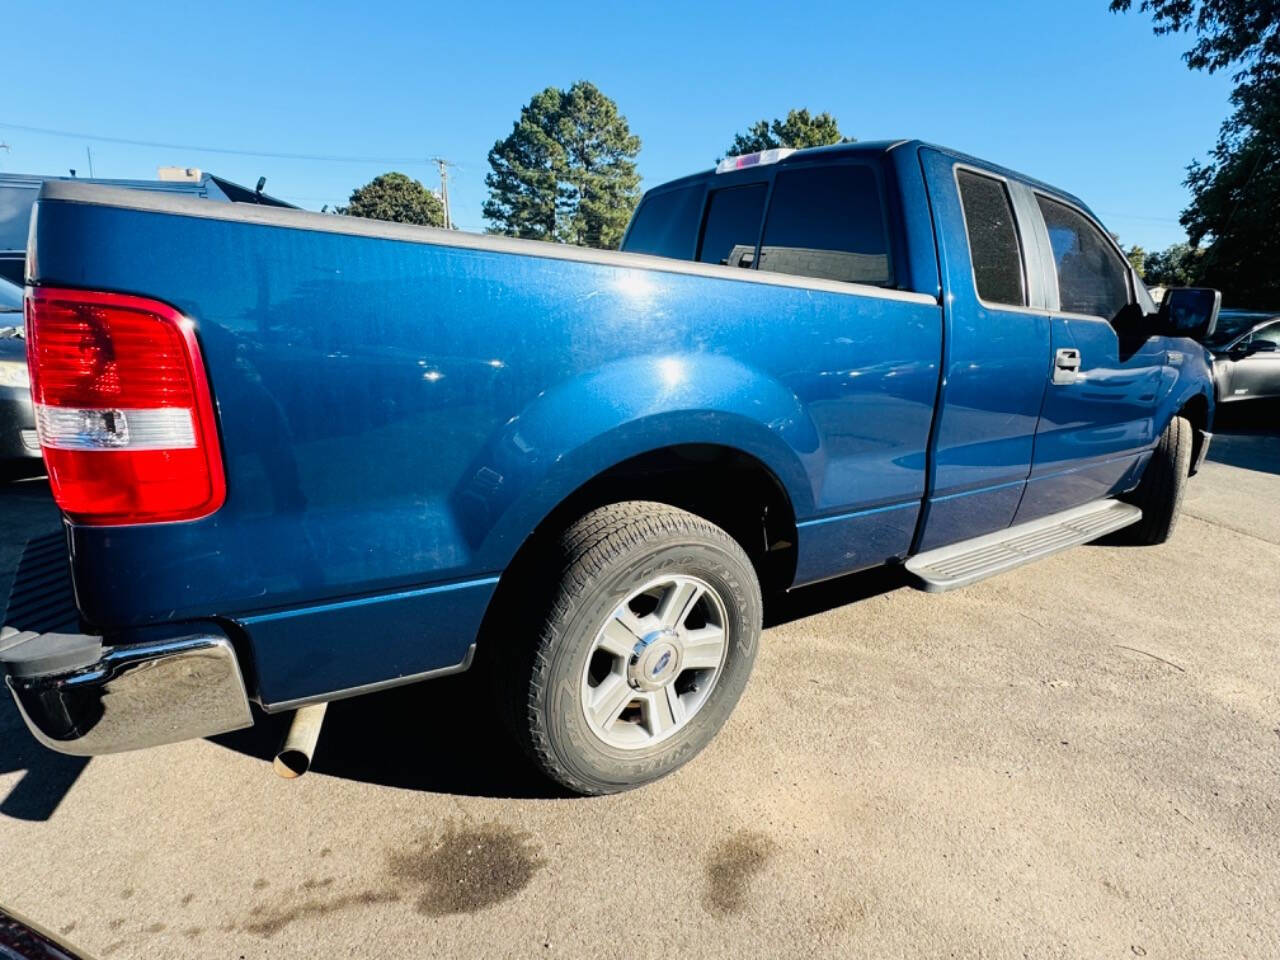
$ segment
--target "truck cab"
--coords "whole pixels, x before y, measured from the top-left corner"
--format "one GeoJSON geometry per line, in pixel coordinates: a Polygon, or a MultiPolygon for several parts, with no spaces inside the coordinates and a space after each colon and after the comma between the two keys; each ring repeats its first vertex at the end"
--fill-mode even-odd
{"type": "Polygon", "coordinates": [[[911,538],[914,553],[1032,520],[1133,489],[1171,410],[1187,407],[1193,424],[1196,461],[1206,451],[1211,397],[1203,389],[1205,350],[1188,337],[1154,335],[1159,309],[1114,239],[1080,199],[1044,183],[969,156],[919,142],[869,142],[800,151],[778,150],[722,162],[715,170],[656,187],[644,196],[621,247],[625,250],[937,295],[942,306],[937,407],[924,492],[924,510],[911,538]]]}

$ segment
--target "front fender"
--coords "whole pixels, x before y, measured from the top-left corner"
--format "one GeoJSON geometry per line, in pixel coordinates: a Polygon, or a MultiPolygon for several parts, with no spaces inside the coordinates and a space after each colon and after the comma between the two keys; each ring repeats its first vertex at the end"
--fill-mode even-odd
{"type": "Polygon", "coordinates": [[[752,455],[772,471],[787,492],[798,516],[810,512],[814,501],[813,477],[820,476],[823,453],[818,431],[797,396],[778,381],[735,360],[719,355],[692,353],[641,356],[618,360],[580,375],[538,395],[491,437],[465,473],[466,478],[452,494],[452,509],[481,569],[504,569],[524,539],[566,497],[598,474],[631,457],[674,445],[699,443],[723,445],[752,455]]]}
{"type": "Polygon", "coordinates": [[[1207,418],[1203,429],[1212,430],[1215,406],[1214,378],[1211,355],[1200,343],[1182,338],[1170,341],[1166,354],[1167,361],[1166,370],[1169,377],[1168,386],[1157,405],[1154,435],[1159,437],[1175,415],[1196,397],[1203,397],[1207,407],[1207,418]]]}

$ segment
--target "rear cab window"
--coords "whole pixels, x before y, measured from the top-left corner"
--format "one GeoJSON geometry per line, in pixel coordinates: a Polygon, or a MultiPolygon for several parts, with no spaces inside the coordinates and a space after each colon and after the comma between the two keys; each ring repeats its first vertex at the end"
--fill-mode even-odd
{"type": "Polygon", "coordinates": [[[895,281],[888,211],[882,179],[872,163],[839,161],[782,166],[768,171],[757,167],[755,180],[713,174],[695,184],[649,194],[638,209],[623,245],[623,251],[661,255],[745,269],[757,269],[817,279],[891,287],[895,281]]]}
{"type": "Polygon", "coordinates": [[[885,286],[893,285],[883,194],[873,168],[859,163],[781,169],[776,175],[760,253],[759,269],[822,279],[885,286]]]}

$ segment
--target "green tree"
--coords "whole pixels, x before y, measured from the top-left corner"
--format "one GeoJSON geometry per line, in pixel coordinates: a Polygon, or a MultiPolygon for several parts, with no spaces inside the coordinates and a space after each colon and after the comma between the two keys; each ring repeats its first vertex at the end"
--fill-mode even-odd
{"type": "Polygon", "coordinates": [[[1146,251],[1141,246],[1133,245],[1126,251],[1126,255],[1131,265],[1139,277],[1145,277],[1145,263],[1147,255],[1146,251]]]}
{"type": "Polygon", "coordinates": [[[339,214],[396,222],[441,227],[445,226],[443,207],[440,199],[420,182],[397,171],[380,175],[352,192],[347,206],[336,208],[339,214]]]}
{"type": "Polygon", "coordinates": [[[1226,123],[1206,163],[1193,162],[1188,169],[1187,185],[1192,189],[1193,201],[1180,217],[1193,246],[1208,240],[1198,272],[1200,283],[1222,289],[1227,302],[1234,306],[1270,309],[1280,307],[1280,231],[1276,231],[1280,210],[1280,77],[1264,83],[1241,85],[1232,96],[1238,109],[1226,123]]]}
{"type": "MultiPolygon", "coordinates": [[[[1228,304],[1269,309],[1280,304],[1280,235],[1274,225],[1280,210],[1280,0],[1140,0],[1139,9],[1152,16],[1156,34],[1193,32],[1196,41],[1183,56],[1190,68],[1212,72],[1234,68],[1233,113],[1224,122],[1206,162],[1192,161],[1185,184],[1192,190],[1192,202],[1180,217],[1194,249],[1204,240],[1210,241],[1194,264],[1198,282],[1220,287],[1228,304]]],[[[1110,7],[1116,12],[1130,10],[1133,0],[1112,0],[1110,7]]]]}
{"type": "Polygon", "coordinates": [[[746,132],[736,134],[726,152],[726,156],[736,156],[775,148],[786,147],[798,149],[852,141],[856,138],[843,136],[836,120],[828,111],[812,116],[807,108],[790,110],[785,119],[761,120],[751,125],[746,132]]]}
{"type": "Polygon", "coordinates": [[[549,87],[534,96],[523,109],[509,136],[497,142],[487,156],[491,169],[485,181],[490,193],[482,209],[493,233],[609,249],[617,248],[640,195],[635,160],[641,146],[614,102],[593,85],[581,80],[566,90],[549,87]]]}
{"type": "Polygon", "coordinates": [[[1186,286],[1193,286],[1200,282],[1202,250],[1187,243],[1175,243],[1163,251],[1152,251],[1146,255],[1143,274],[1147,286],[1179,287],[1186,286]]]}

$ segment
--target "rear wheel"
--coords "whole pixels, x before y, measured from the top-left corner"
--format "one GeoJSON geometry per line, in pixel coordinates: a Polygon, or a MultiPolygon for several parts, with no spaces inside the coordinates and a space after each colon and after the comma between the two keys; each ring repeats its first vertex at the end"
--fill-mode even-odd
{"type": "Polygon", "coordinates": [[[741,547],[723,530],[693,514],[658,503],[625,502],[596,509],[569,526],[544,558],[547,587],[539,608],[531,611],[539,628],[531,650],[509,652],[503,667],[515,735],[545,775],[577,793],[603,795],[658,779],[688,761],[714,737],[736,705],[752,668],[761,628],[762,600],[754,569],[741,547]]]}
{"type": "Polygon", "coordinates": [[[1176,415],[1163,432],[1137,488],[1124,498],[1143,510],[1142,520],[1122,531],[1120,535],[1127,542],[1143,545],[1154,545],[1166,542],[1174,530],[1189,477],[1193,442],[1193,428],[1186,418],[1176,415]]]}

